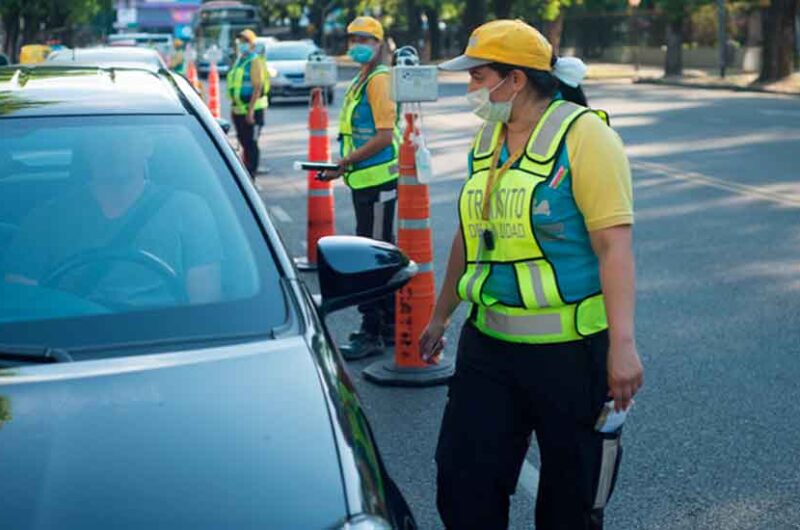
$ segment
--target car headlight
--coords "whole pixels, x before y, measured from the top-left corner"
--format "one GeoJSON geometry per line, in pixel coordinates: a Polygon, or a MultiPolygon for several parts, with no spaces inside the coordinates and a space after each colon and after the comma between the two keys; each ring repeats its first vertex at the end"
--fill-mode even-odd
{"type": "Polygon", "coordinates": [[[347,521],[341,528],[341,530],[392,530],[391,525],[386,521],[383,518],[371,515],[358,515],[347,521]]]}

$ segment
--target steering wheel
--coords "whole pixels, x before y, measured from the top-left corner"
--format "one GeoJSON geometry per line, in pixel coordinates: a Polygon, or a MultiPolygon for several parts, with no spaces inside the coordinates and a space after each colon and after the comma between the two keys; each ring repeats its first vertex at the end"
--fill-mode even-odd
{"type": "MultiPolygon", "coordinates": [[[[163,283],[176,302],[187,303],[188,299],[186,291],[181,279],[173,268],[159,257],[149,252],[139,249],[133,249],[125,251],[97,250],[83,252],[65,260],[53,268],[39,283],[44,287],[58,289],[59,282],[68,274],[77,269],[91,265],[102,263],[131,263],[142,266],[155,273],[163,283]]],[[[124,301],[109,301],[103,300],[102,304],[112,309],[128,309],[135,306],[124,301]]],[[[87,293],[75,293],[84,295],[87,293]]]]}

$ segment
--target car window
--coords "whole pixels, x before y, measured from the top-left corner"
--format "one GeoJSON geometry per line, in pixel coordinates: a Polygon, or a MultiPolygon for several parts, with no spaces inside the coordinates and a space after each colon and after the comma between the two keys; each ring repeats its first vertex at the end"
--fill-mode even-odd
{"type": "Polygon", "coordinates": [[[182,341],[212,337],[266,334],[286,321],[287,311],[278,270],[263,233],[219,153],[196,119],[186,116],[121,116],[109,117],[3,119],[0,129],[0,344],[36,344],[67,349],[95,348],[136,341],[182,341]]]}
{"type": "Polygon", "coordinates": [[[271,61],[306,60],[310,54],[317,50],[315,46],[303,43],[298,43],[298,44],[274,46],[267,45],[265,51],[267,59],[271,61]]]}

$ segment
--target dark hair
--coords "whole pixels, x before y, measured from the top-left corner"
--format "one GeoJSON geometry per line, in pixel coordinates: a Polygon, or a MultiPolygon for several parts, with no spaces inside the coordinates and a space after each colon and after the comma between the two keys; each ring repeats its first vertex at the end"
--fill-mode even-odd
{"type": "Polygon", "coordinates": [[[573,87],[559,81],[559,89],[564,100],[572,102],[585,107],[588,107],[588,102],[584,92],[581,86],[573,87]]]}
{"type": "Polygon", "coordinates": [[[550,72],[500,63],[491,63],[486,66],[497,72],[501,77],[506,77],[514,70],[519,70],[523,72],[534,89],[541,97],[548,98],[554,97],[559,91],[564,99],[583,106],[589,106],[585,94],[580,86],[574,88],[562,83],[550,72]]]}

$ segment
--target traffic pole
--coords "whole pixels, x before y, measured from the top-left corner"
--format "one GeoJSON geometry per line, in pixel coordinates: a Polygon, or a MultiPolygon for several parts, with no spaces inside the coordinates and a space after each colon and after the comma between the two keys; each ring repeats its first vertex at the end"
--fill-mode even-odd
{"type": "MultiPolygon", "coordinates": [[[[317,171],[308,171],[307,176],[308,187],[307,206],[307,248],[306,257],[295,258],[295,263],[298,269],[304,271],[312,271],[317,269],[317,241],[322,237],[335,234],[335,220],[333,186],[331,181],[322,181],[316,178],[317,171]]],[[[322,88],[314,88],[311,93],[308,121],[309,136],[308,151],[308,160],[315,162],[330,162],[329,140],[327,131],[329,121],[322,88]]]]}
{"type": "Polygon", "coordinates": [[[416,130],[416,115],[409,112],[405,114],[406,127],[399,154],[398,204],[398,245],[419,267],[419,273],[396,294],[396,309],[395,354],[393,359],[378,361],[366,368],[363,373],[366,379],[379,385],[392,386],[431,386],[446,383],[454,372],[454,360],[441,356],[437,362],[430,363],[423,360],[419,346],[419,339],[431,318],[435,302],[435,283],[433,267],[433,256],[429,192],[427,185],[418,181],[415,160],[415,148],[412,138],[416,130]]]}

